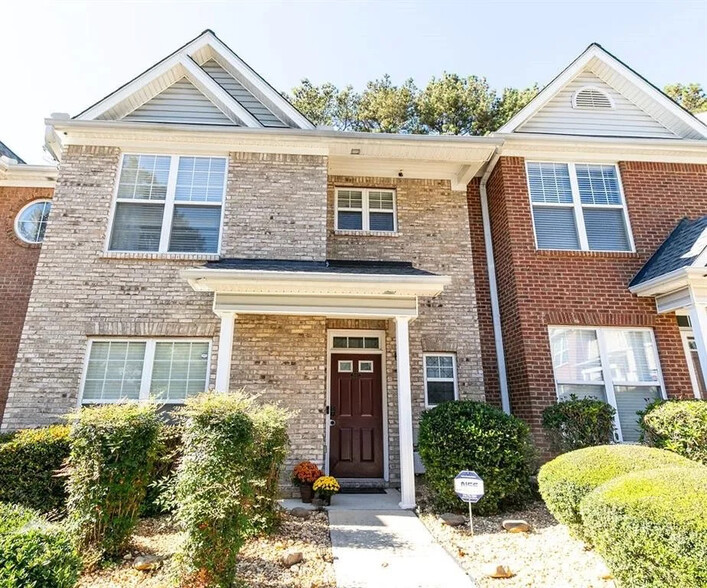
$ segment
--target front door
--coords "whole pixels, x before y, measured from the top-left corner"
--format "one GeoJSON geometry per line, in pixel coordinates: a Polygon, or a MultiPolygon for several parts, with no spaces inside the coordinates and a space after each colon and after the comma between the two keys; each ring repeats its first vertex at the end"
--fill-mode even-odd
{"type": "Polygon", "coordinates": [[[336,477],[349,478],[383,478],[383,437],[381,356],[373,354],[331,354],[330,441],[330,474],[336,477]]]}

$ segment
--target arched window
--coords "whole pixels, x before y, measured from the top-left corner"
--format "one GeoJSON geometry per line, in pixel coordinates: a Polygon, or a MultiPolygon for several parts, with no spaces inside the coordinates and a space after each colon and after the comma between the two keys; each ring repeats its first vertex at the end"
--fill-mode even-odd
{"type": "Polygon", "coordinates": [[[614,102],[607,92],[597,87],[589,86],[582,88],[575,92],[572,98],[572,107],[578,109],[586,109],[597,110],[610,109],[614,108],[614,102]]]}
{"type": "Polygon", "coordinates": [[[41,243],[43,241],[51,206],[51,200],[36,200],[24,206],[17,215],[15,222],[15,231],[17,235],[22,241],[33,244],[41,243]]]}

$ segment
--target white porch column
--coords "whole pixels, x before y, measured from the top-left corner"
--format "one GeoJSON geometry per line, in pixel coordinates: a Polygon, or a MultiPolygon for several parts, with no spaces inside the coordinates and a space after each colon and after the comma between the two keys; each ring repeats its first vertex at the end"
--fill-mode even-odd
{"type": "Polygon", "coordinates": [[[409,334],[409,325],[410,317],[395,317],[396,333],[397,379],[398,403],[398,416],[400,457],[401,499],[399,506],[404,509],[411,509],[415,507],[415,486],[413,448],[413,436],[411,394],[409,334]]]}
{"type": "Polygon", "coordinates": [[[703,381],[707,383],[707,310],[705,306],[697,303],[692,303],[688,308],[691,323],[696,345],[702,373],[703,381]]]}
{"type": "Polygon", "coordinates": [[[230,379],[232,355],[233,342],[235,322],[235,313],[229,312],[218,313],[221,319],[215,383],[215,391],[227,393],[230,388],[230,379]]]}

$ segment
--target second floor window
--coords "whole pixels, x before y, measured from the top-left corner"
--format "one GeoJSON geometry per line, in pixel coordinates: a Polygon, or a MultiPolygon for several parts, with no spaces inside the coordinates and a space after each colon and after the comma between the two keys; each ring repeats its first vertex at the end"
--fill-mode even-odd
{"type": "Polygon", "coordinates": [[[537,247],[541,249],[599,251],[633,251],[625,204],[616,165],[527,162],[527,173],[537,247]]]}
{"type": "Polygon", "coordinates": [[[226,159],[222,157],[194,157],[126,154],[123,158],[118,185],[109,249],[115,251],[171,252],[188,253],[218,253],[222,211],[226,180],[226,159]]]}
{"type": "Polygon", "coordinates": [[[362,189],[340,188],[336,190],[336,212],[335,229],[340,230],[389,232],[396,232],[395,203],[395,194],[394,190],[374,189],[362,189]]]}

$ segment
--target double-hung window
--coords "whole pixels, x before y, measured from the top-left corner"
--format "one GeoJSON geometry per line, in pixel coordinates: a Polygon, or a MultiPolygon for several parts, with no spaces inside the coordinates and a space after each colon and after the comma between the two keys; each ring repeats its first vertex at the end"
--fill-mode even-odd
{"type": "Polygon", "coordinates": [[[392,233],[396,232],[395,191],[382,189],[365,189],[337,188],[335,197],[336,203],[335,227],[338,230],[387,232],[392,233]]]}
{"type": "Polygon", "coordinates": [[[208,386],[208,373],[210,344],[208,340],[98,339],[90,341],[81,395],[83,404],[155,400],[162,403],[181,403],[188,397],[205,391],[208,386]]]}
{"type": "Polygon", "coordinates": [[[527,174],[536,240],[538,249],[599,251],[632,251],[633,247],[625,204],[616,165],[567,163],[527,162],[527,174]]]}
{"type": "Polygon", "coordinates": [[[226,159],[222,157],[197,157],[125,154],[122,161],[109,246],[109,251],[127,251],[191,253],[218,253],[222,211],[226,180],[226,159]]]}
{"type": "Polygon", "coordinates": [[[433,407],[439,404],[457,399],[457,373],[456,368],[455,355],[450,353],[430,353],[424,355],[424,366],[425,398],[427,407],[433,407]]]}
{"type": "Polygon", "coordinates": [[[637,412],[644,409],[648,403],[664,397],[657,352],[651,329],[572,327],[550,327],[549,332],[557,394],[560,401],[569,399],[573,396],[580,398],[592,397],[608,403],[616,409],[615,425],[617,441],[638,442],[640,435],[637,412]]]}

